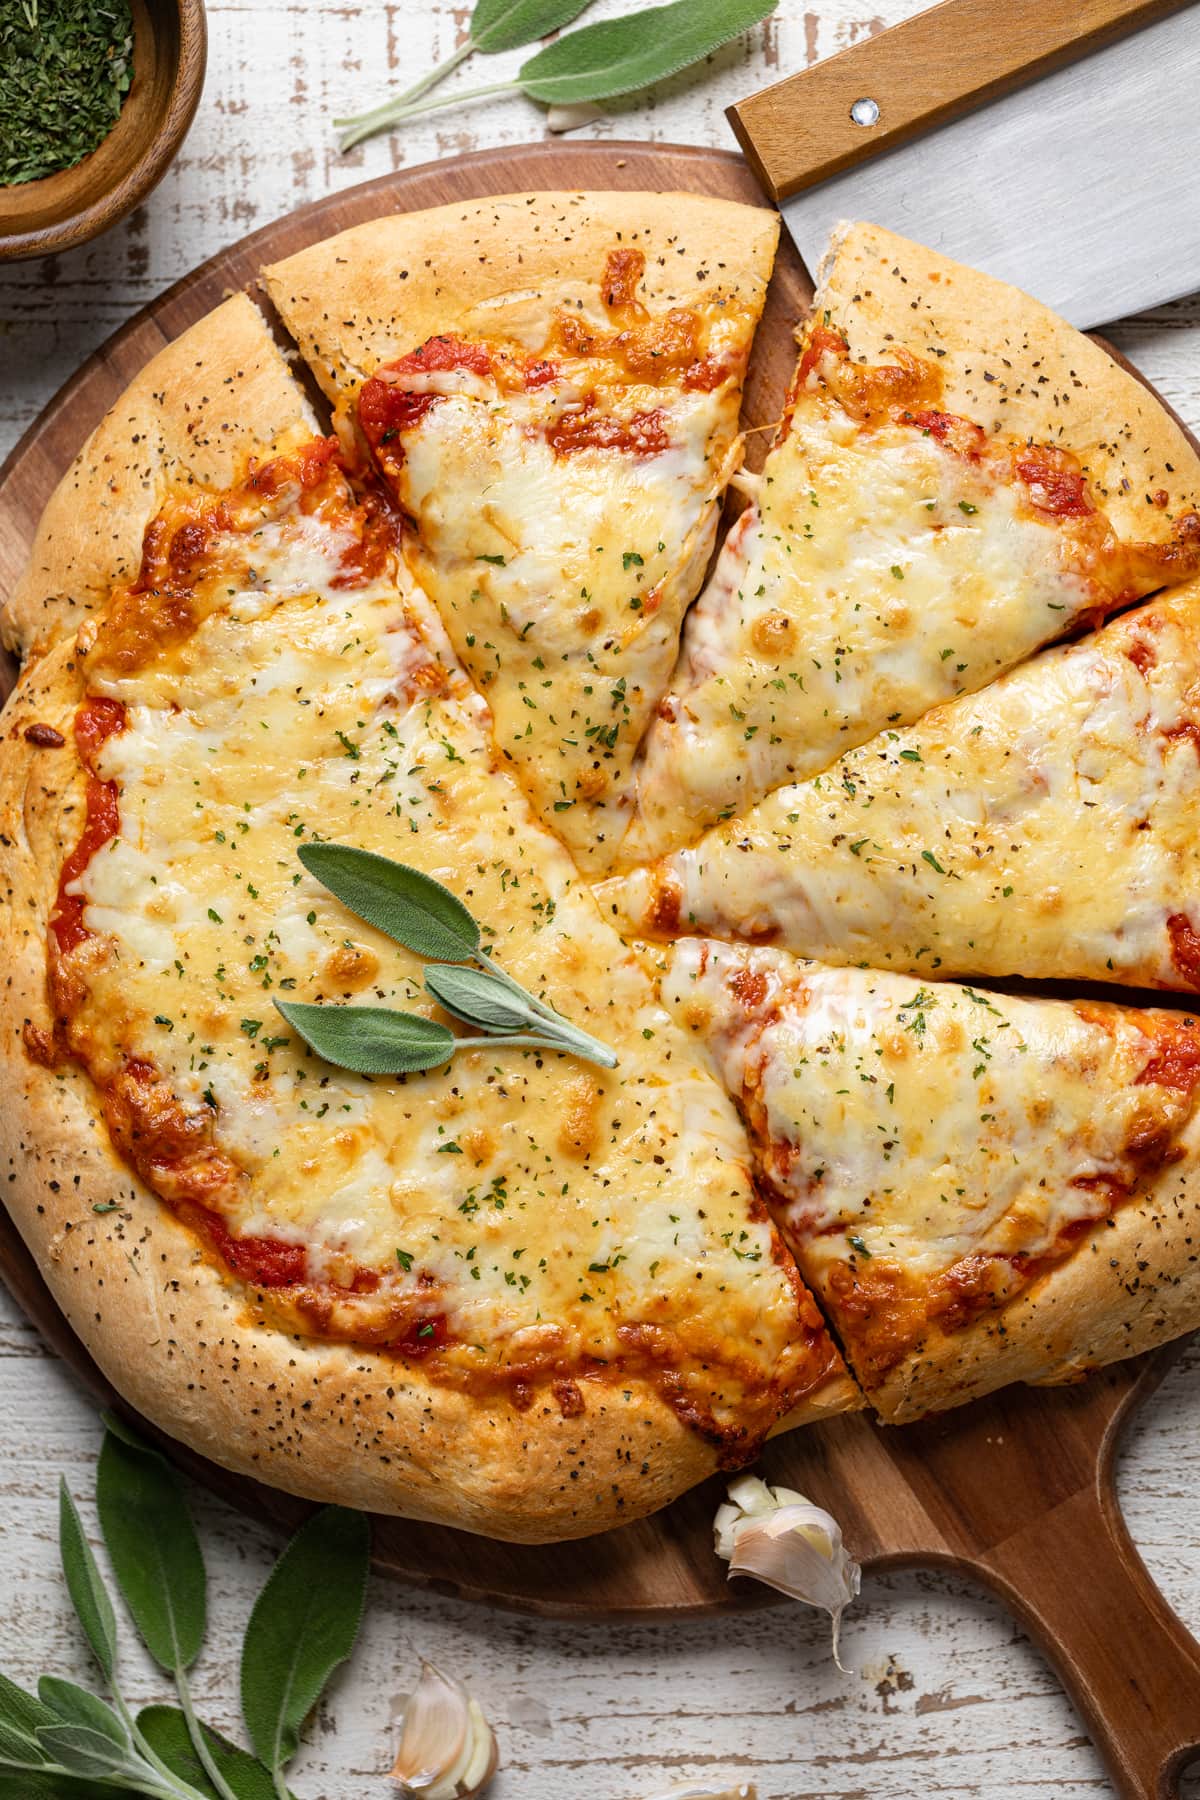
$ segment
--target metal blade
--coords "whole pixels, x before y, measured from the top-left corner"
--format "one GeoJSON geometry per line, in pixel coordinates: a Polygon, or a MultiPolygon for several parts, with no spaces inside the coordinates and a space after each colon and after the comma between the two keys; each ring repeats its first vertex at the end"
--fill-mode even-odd
{"type": "Polygon", "coordinates": [[[811,273],[815,271],[834,223],[850,217],[876,223],[1021,287],[1082,328],[1101,324],[1200,289],[1200,7],[1192,5],[956,121],[783,202],[782,215],[811,273]]]}

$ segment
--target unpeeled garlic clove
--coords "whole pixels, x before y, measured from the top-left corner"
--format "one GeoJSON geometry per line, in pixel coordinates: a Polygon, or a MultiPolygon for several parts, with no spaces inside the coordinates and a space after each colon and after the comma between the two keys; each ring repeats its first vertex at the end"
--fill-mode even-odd
{"type": "Polygon", "coordinates": [[[405,1708],[400,1747],[390,1775],[400,1786],[403,1794],[417,1800],[472,1800],[487,1788],[496,1772],[498,1757],[495,1736],[480,1707],[461,1684],[424,1660],[420,1680],[405,1708]]]}
{"type": "Polygon", "coordinates": [[[753,1784],[746,1783],[719,1789],[696,1785],[676,1787],[649,1798],[649,1800],[757,1800],[757,1791],[753,1784]]]}
{"type": "Polygon", "coordinates": [[[603,119],[606,115],[602,109],[589,102],[551,104],[546,115],[546,126],[552,133],[563,134],[603,119]]]}
{"type": "Polygon", "coordinates": [[[713,1523],[716,1553],[729,1562],[729,1574],[751,1576],[796,1599],[828,1611],[832,1620],[834,1661],[842,1669],[839,1654],[840,1623],[843,1612],[859,1592],[862,1571],[844,1548],[840,1526],[833,1516],[793,1489],[769,1486],[754,1476],[741,1476],[729,1485],[727,1501],[718,1510],[713,1523]]]}

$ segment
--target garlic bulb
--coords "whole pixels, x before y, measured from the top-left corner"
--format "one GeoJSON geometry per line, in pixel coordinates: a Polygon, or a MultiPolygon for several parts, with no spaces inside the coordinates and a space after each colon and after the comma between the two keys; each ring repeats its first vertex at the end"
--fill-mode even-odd
{"type": "Polygon", "coordinates": [[[842,1668],[838,1652],[842,1613],[859,1592],[862,1571],[844,1548],[840,1526],[830,1514],[793,1489],[769,1486],[757,1477],[744,1474],[729,1484],[728,1501],[719,1508],[713,1521],[716,1553],[729,1562],[729,1575],[749,1575],[805,1603],[829,1611],[832,1620],[834,1661],[842,1668]]]}
{"type": "Polygon", "coordinates": [[[420,1681],[405,1707],[400,1747],[391,1774],[405,1795],[424,1800],[472,1800],[488,1787],[496,1770],[498,1759],[495,1736],[480,1707],[461,1684],[427,1661],[423,1661],[420,1681]]]}

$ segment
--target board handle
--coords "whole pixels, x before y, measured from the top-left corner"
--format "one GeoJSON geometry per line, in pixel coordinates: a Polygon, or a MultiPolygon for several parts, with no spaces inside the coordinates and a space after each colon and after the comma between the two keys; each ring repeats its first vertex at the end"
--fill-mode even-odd
{"type": "Polygon", "coordinates": [[[730,107],[727,114],[743,151],[769,196],[778,201],[988,100],[1179,7],[1183,0],[1073,0],[1070,5],[1034,0],[946,0],[730,107]]]}
{"type": "Polygon", "coordinates": [[[1200,1749],[1200,1646],[1165,1601],[1128,1535],[1106,1471],[1091,1485],[1001,1544],[983,1560],[982,1570],[1052,1661],[1079,1710],[1123,1800],[1178,1800],[1180,1775],[1200,1749]]]}

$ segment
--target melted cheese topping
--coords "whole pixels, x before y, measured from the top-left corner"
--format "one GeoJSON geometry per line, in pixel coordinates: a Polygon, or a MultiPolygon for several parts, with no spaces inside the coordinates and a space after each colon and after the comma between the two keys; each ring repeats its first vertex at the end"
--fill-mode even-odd
{"type": "Polygon", "coordinates": [[[399,502],[417,528],[404,542],[414,577],[438,607],[457,654],[489,700],[497,745],[513,765],[536,808],[586,869],[608,868],[628,822],[632,765],[641,737],[675,664],[682,616],[699,588],[712,551],[721,497],[741,453],[737,424],[741,376],[753,321],[744,309],[731,303],[701,314],[700,352],[719,377],[711,387],[688,388],[681,370],[634,374],[602,349],[572,356],[551,342],[528,387],[517,384],[503,346],[492,341],[480,361],[496,360],[496,378],[465,368],[415,370],[405,357],[393,378],[405,393],[434,399],[411,426],[395,427],[376,448],[399,502]],[[587,426],[593,419],[608,442],[590,442],[587,426]]]}
{"type": "Polygon", "coordinates": [[[764,940],[831,962],[858,962],[925,973],[1093,979],[1177,988],[1200,987],[1200,964],[1191,945],[1200,924],[1200,720],[1194,678],[1200,646],[1200,587],[1194,585],[1139,608],[1074,646],[1045,653],[976,696],[938,708],[908,730],[887,731],[811,781],[780,789],[746,814],[652,868],[604,885],[606,904],[642,932],[704,931],[764,940]]]}
{"type": "Polygon", "coordinates": [[[623,848],[625,863],[694,840],[699,826],[745,806],[787,781],[814,773],[889,724],[906,724],[954,695],[982,687],[1102,600],[1092,573],[1093,545],[1076,545],[1078,526],[1033,510],[1027,490],[913,423],[895,418],[863,425],[823,392],[804,386],[785,436],[766,459],[757,505],[729,538],[712,580],[687,618],[679,667],[648,736],[639,775],[639,820],[623,848]]]}
{"type": "Polygon", "coordinates": [[[750,1121],[757,1156],[780,1201],[779,1216],[807,1277],[830,1304],[847,1338],[861,1334],[850,1313],[847,1267],[861,1287],[893,1269],[930,1296],[946,1272],[965,1266],[978,1276],[979,1258],[1003,1261],[998,1291],[1006,1298],[1025,1269],[1059,1253],[1075,1227],[1103,1217],[1172,1160],[1195,1111],[1195,1084],[1200,1072],[1200,1035],[1183,1015],[1013,998],[944,983],[920,984],[900,976],[798,963],[783,954],[688,939],[672,951],[663,996],[709,1044],[723,1078],[750,1121]]]}
{"type": "Polygon", "coordinates": [[[127,675],[96,666],[89,689],[124,702],[129,723],[98,752],[97,775],[119,786],[120,829],[76,882],[92,937],[63,961],[77,994],[70,1041],[100,1086],[145,1061],[164,1078],[192,1125],[208,1130],[237,1172],[205,1200],[234,1235],[307,1246],[309,1293],[259,1295],[286,1323],[365,1341],[413,1342],[413,1326],[437,1319],[448,1340],[424,1365],[439,1379],[470,1381],[643,1369],[662,1375],[679,1410],[718,1431],[763,1431],[833,1361],[805,1297],[752,1193],[744,1138],[729,1103],[664,1011],[642,967],[601,919],[563,850],[532,820],[523,795],[489,752],[487,708],[471,694],[419,593],[402,598],[388,582],[335,592],[340,543],[330,538],[323,570],[311,541],[302,567],[262,545],[253,589],[228,589],[191,635],[127,675]],[[348,914],[300,868],[297,845],[319,836],[363,845],[425,869],[455,889],[483,922],[503,966],[617,1051],[621,1067],[610,1074],[553,1052],[472,1050],[425,1076],[368,1079],[339,1071],[306,1052],[273,1008],[275,998],[350,1000],[431,1012],[416,959],[348,914]]]}

